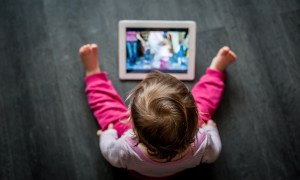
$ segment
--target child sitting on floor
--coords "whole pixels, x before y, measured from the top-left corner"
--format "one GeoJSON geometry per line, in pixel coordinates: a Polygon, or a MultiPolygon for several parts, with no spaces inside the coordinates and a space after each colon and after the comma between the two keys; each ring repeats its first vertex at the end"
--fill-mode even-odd
{"type": "Polygon", "coordinates": [[[172,177],[186,169],[196,167],[201,163],[210,163],[215,161],[219,156],[221,149],[221,143],[217,127],[212,118],[221,99],[224,88],[225,75],[224,70],[236,60],[236,54],[226,46],[222,47],[212,61],[206,72],[196,84],[191,91],[181,81],[170,75],[159,71],[153,71],[132,90],[128,97],[130,101],[128,109],[108,78],[106,72],[101,72],[98,60],[98,46],[95,44],[88,44],[82,46],[79,51],[81,59],[85,69],[86,93],[88,98],[88,102],[101,128],[97,133],[100,137],[100,148],[101,152],[107,161],[112,165],[119,168],[127,168],[135,177],[150,178],[165,178],[172,177]]]}

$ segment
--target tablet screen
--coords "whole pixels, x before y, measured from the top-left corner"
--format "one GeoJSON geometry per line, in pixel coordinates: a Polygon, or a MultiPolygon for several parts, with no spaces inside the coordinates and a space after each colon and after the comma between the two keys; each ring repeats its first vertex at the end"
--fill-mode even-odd
{"type": "Polygon", "coordinates": [[[187,73],[188,69],[189,59],[189,28],[126,28],[126,73],[146,73],[152,71],[150,70],[158,69],[163,72],[170,73],[187,73]]]}

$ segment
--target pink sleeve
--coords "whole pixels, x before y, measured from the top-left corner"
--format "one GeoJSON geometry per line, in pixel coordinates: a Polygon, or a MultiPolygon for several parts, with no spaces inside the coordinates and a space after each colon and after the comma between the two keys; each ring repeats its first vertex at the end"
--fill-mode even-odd
{"type": "Polygon", "coordinates": [[[126,120],[129,116],[129,112],[123,101],[117,92],[112,85],[111,81],[107,77],[107,72],[102,72],[100,73],[94,74],[86,77],[85,79],[86,83],[86,87],[85,91],[87,95],[89,105],[98,123],[103,130],[107,129],[107,127],[110,123],[114,123],[114,127],[118,132],[119,137],[125,131],[131,127],[129,125],[125,125],[119,121],[122,120],[126,120]]]}
{"type": "Polygon", "coordinates": [[[206,74],[202,76],[200,80],[196,83],[192,90],[192,93],[197,104],[199,113],[199,118],[201,122],[202,119],[205,123],[206,122],[211,119],[212,119],[212,117],[216,111],[224,90],[224,85],[225,75],[223,72],[216,70],[208,68],[207,67],[206,74]]]}

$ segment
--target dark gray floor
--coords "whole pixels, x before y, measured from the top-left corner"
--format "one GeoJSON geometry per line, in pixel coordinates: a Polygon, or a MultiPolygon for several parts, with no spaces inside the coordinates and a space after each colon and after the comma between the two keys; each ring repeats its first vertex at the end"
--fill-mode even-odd
{"type": "MultiPolygon", "coordinates": [[[[223,145],[222,153],[216,163],[201,166],[187,171],[182,177],[197,179],[213,179],[248,180],[273,179],[291,180],[300,178],[300,52],[300,0],[195,0],[183,1],[151,0],[147,1],[133,0],[95,0],[91,1],[79,0],[29,0],[2,0],[0,7],[0,180],[35,179],[87,180],[100,179],[120,179],[126,176],[126,171],[113,168],[103,159],[98,148],[98,139],[95,134],[98,127],[88,106],[84,92],[83,70],[78,54],[78,48],[85,43],[96,42],[100,47],[101,68],[108,71],[110,78],[123,99],[127,93],[137,82],[118,81],[118,62],[118,20],[125,19],[165,20],[194,20],[197,24],[197,67],[196,76],[200,77],[219,48],[224,45],[228,45],[238,54],[238,61],[227,70],[228,78],[223,100],[217,113],[214,118],[218,124],[223,145]]],[[[190,88],[194,82],[185,82],[190,88]]]]}

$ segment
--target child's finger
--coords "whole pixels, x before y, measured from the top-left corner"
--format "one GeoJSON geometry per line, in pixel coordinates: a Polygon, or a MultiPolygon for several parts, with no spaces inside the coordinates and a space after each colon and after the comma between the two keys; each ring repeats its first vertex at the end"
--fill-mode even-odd
{"type": "Polygon", "coordinates": [[[201,128],[205,127],[206,123],[202,123],[201,126],[201,128]]]}
{"type": "Polygon", "coordinates": [[[212,120],[210,120],[206,123],[214,126],[216,126],[216,123],[212,120]]]}
{"type": "Polygon", "coordinates": [[[112,123],[108,125],[108,129],[113,129],[113,124],[112,123]]]}
{"type": "Polygon", "coordinates": [[[98,136],[101,136],[102,132],[102,130],[98,130],[97,133],[98,136]]]}

